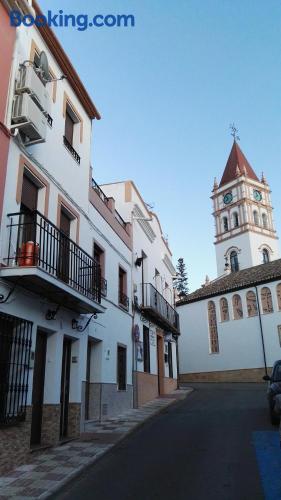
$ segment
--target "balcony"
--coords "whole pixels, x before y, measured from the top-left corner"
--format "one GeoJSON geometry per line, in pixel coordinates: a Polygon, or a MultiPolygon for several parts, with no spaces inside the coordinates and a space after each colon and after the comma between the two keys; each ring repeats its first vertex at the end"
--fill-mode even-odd
{"type": "Polygon", "coordinates": [[[65,146],[76,161],[80,166],[80,163],[81,159],[79,155],[64,135],[63,137],[63,141],[65,146]]]}
{"type": "Polygon", "coordinates": [[[8,230],[8,242],[7,256],[3,260],[5,265],[1,268],[0,276],[31,291],[47,298],[52,302],[80,313],[104,312],[105,308],[100,305],[102,292],[102,284],[100,266],[96,261],[50,221],[37,211],[30,213],[18,213],[8,214],[9,219],[8,230]]]}
{"type": "Polygon", "coordinates": [[[120,306],[128,311],[129,309],[129,300],[128,296],[119,290],[119,306],[120,306]]]}
{"type": "Polygon", "coordinates": [[[152,320],[160,327],[167,331],[169,331],[176,335],[180,335],[179,316],[175,310],[154,286],[150,283],[144,283],[141,285],[142,293],[142,302],[140,306],[141,312],[152,320]]]}
{"type": "Polygon", "coordinates": [[[93,178],[92,180],[92,187],[98,195],[99,197],[106,206],[108,206],[108,202],[109,200],[108,198],[93,178]]]}

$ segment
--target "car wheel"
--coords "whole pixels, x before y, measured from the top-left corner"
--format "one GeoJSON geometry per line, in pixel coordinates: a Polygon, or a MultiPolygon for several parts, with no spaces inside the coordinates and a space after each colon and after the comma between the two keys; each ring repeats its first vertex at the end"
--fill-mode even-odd
{"type": "Polygon", "coordinates": [[[280,421],[280,416],[276,415],[276,414],[273,409],[273,408],[270,407],[270,418],[272,425],[279,425],[280,421]]]}

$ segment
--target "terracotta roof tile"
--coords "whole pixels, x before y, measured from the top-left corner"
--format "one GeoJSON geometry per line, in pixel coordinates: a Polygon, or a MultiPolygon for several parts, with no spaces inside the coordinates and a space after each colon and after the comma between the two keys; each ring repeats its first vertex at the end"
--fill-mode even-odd
{"type": "Polygon", "coordinates": [[[241,289],[246,288],[276,280],[281,280],[281,259],[279,259],[269,263],[256,266],[226,275],[197,290],[178,301],[176,306],[179,306],[190,303],[195,302],[241,289]]]}
{"type": "Polygon", "coordinates": [[[236,179],[237,177],[237,166],[238,166],[242,176],[244,172],[244,168],[246,168],[247,176],[255,181],[259,181],[259,180],[252,168],[236,141],[234,141],[227,163],[219,186],[220,187],[236,179]]]}

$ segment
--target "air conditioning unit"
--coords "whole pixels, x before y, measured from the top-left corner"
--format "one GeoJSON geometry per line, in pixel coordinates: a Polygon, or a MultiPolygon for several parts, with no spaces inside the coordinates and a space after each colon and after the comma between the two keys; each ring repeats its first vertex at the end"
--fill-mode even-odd
{"type": "Polygon", "coordinates": [[[22,66],[19,71],[15,92],[18,94],[28,93],[37,104],[43,112],[47,115],[49,111],[49,95],[47,90],[43,83],[40,79],[35,70],[33,66],[22,66]]]}
{"type": "Polygon", "coordinates": [[[12,110],[12,123],[11,130],[18,129],[24,134],[25,138],[24,142],[26,146],[38,143],[45,142],[47,125],[47,120],[42,111],[38,107],[32,99],[29,94],[25,93],[20,95],[15,95],[12,110]]]}

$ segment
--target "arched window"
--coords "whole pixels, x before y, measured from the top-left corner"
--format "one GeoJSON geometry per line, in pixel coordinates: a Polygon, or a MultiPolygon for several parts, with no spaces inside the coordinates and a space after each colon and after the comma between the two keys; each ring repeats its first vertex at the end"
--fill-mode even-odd
{"type": "Polygon", "coordinates": [[[242,303],[240,295],[236,294],[235,294],[232,299],[233,309],[233,316],[235,320],[242,319],[243,317],[243,312],[242,303]]]}
{"type": "Polygon", "coordinates": [[[223,217],[223,226],[224,232],[227,232],[229,228],[228,227],[228,219],[227,217],[223,217]]]}
{"type": "Polygon", "coordinates": [[[248,312],[248,316],[251,317],[255,316],[258,314],[257,299],[255,292],[252,291],[248,291],[246,295],[247,307],[248,312]]]}
{"type": "Polygon", "coordinates": [[[230,254],[230,258],[231,272],[235,272],[239,271],[239,266],[238,255],[236,251],[234,249],[230,254]]]}
{"type": "Polygon", "coordinates": [[[219,351],[218,331],[217,328],[216,307],[214,302],[209,300],[208,305],[208,320],[209,324],[210,346],[210,352],[213,353],[218,353],[219,351]]]}
{"type": "Polygon", "coordinates": [[[220,304],[221,320],[222,322],[227,321],[229,321],[229,312],[228,303],[227,299],[223,297],[223,298],[220,299],[220,304]]]}
{"type": "Polygon", "coordinates": [[[262,251],[263,261],[264,264],[268,263],[270,260],[269,253],[267,249],[265,247],[262,251]]]}
{"type": "Polygon", "coordinates": [[[260,225],[259,216],[258,212],[255,209],[253,213],[254,224],[258,226],[260,225]]]}
{"type": "Polygon", "coordinates": [[[237,212],[234,212],[233,217],[233,223],[235,228],[239,226],[239,217],[237,212]]]}
{"type": "Polygon", "coordinates": [[[281,310],[281,284],[280,282],[277,286],[277,295],[278,309],[281,310]]]}
{"type": "Polygon", "coordinates": [[[273,308],[272,295],[270,289],[267,287],[263,287],[261,291],[261,298],[263,313],[266,314],[271,313],[273,312],[273,308]]]}
{"type": "Polygon", "coordinates": [[[263,213],[262,216],[262,222],[263,228],[266,228],[267,230],[268,226],[268,218],[266,213],[263,213]]]}

